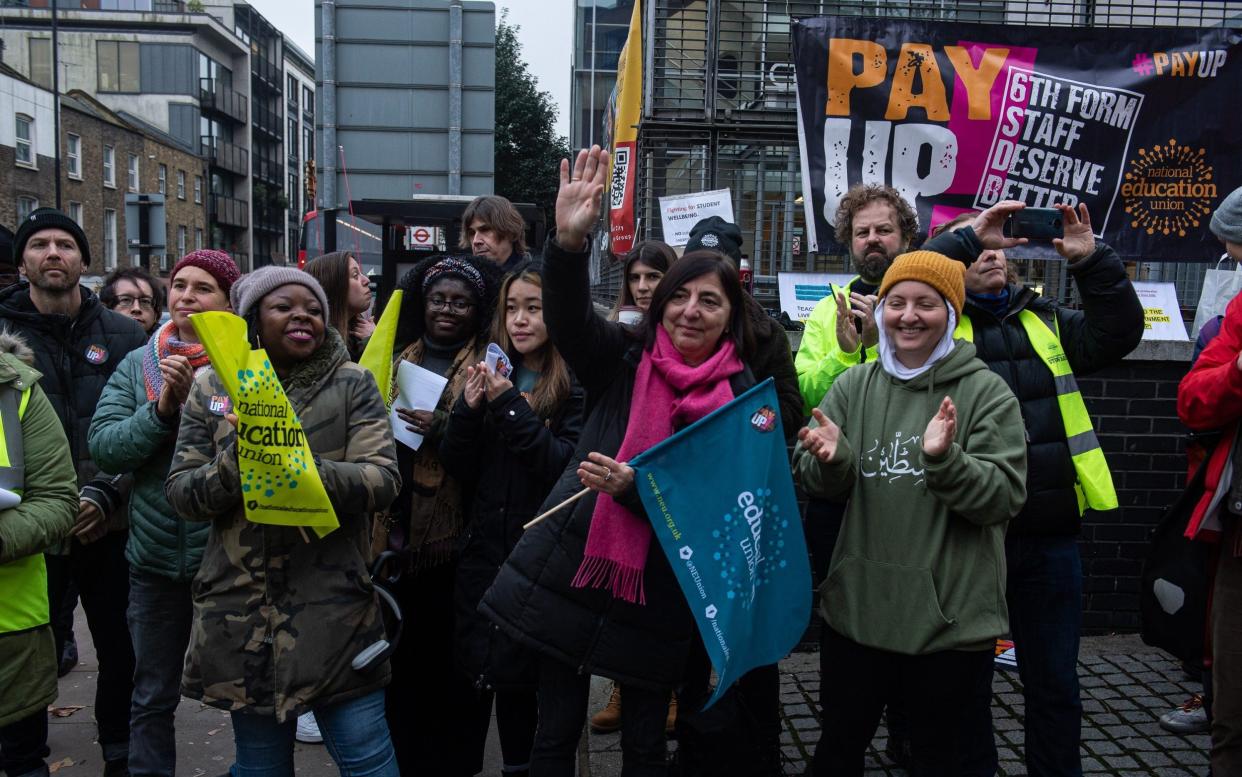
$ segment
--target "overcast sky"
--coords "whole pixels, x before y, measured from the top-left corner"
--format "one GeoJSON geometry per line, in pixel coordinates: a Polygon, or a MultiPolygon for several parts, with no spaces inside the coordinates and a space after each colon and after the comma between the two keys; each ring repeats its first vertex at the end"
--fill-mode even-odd
{"type": "MultiPolygon", "coordinates": [[[[503,9],[508,9],[510,22],[519,27],[524,57],[541,90],[550,92],[559,109],[558,134],[569,135],[569,98],[573,40],[573,16],[574,0],[495,0],[498,20],[503,9]]],[[[246,0],[312,57],[314,53],[314,0],[246,0]]]]}

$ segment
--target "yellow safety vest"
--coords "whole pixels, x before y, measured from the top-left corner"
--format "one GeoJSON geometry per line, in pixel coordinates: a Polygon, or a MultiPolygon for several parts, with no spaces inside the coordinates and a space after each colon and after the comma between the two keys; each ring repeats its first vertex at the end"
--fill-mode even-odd
{"type": "MultiPolygon", "coordinates": [[[[1078,497],[1080,513],[1087,507],[1096,510],[1112,510],[1119,506],[1110,471],[1070,365],[1059,341],[1059,324],[1054,317],[1050,325],[1030,310],[1024,309],[1017,315],[1035,351],[1053,375],[1059,407],[1077,479],[1075,487],[1078,497]]],[[[973,323],[963,314],[953,336],[973,342],[973,323]]]]}
{"type": "MultiPolygon", "coordinates": [[[[50,620],[47,593],[47,577],[43,553],[34,554],[0,565],[0,634],[26,630],[47,624],[50,620]]],[[[21,494],[24,482],[24,459],[21,420],[26,412],[30,396],[30,389],[20,392],[10,386],[0,387],[0,424],[3,428],[0,437],[0,487],[21,494]]]]}

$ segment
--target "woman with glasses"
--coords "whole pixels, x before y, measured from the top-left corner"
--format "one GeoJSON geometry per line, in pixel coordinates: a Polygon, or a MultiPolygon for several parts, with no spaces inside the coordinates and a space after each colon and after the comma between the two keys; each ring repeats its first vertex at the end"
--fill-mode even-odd
{"type": "Polygon", "coordinates": [[[457,557],[471,500],[461,481],[446,472],[438,453],[452,406],[467,384],[468,369],[483,359],[497,298],[500,270],[491,261],[477,257],[433,257],[418,264],[397,284],[404,292],[398,331],[394,383],[401,363],[407,361],[448,379],[435,410],[397,410],[409,430],[424,437],[417,451],[398,444],[398,458],[403,487],[389,520],[388,548],[401,551],[407,562],[395,590],[405,616],[405,634],[392,658],[393,675],[387,698],[388,719],[401,774],[458,776],[474,774],[463,728],[473,719],[476,693],[466,675],[454,670],[454,587],[457,557]]]}
{"type": "Polygon", "coordinates": [[[165,291],[162,285],[157,281],[143,267],[127,267],[114,270],[105,277],[104,285],[99,294],[101,302],[111,310],[133,318],[149,336],[154,331],[164,310],[165,304],[165,291]]]}
{"type": "MultiPolygon", "coordinates": [[[[135,651],[134,689],[131,703],[129,769],[136,774],[172,774],[176,765],[174,714],[179,701],[182,663],[191,635],[191,585],[206,547],[210,524],[183,522],[170,507],[164,491],[184,407],[196,374],[208,366],[208,357],[189,320],[192,313],[229,310],[229,291],[241,272],[227,252],[198,249],[179,261],[171,273],[170,322],[154,330],[148,343],[125,356],[105,386],[88,432],[88,445],[97,466],[115,474],[133,473],[134,481],[128,511],[130,529],[126,549],[130,577],[127,619],[135,651]]],[[[145,308],[153,294],[137,295],[125,285],[135,286],[141,279],[121,279],[116,285],[118,300],[131,296],[139,300],[132,308],[145,308]]]]}

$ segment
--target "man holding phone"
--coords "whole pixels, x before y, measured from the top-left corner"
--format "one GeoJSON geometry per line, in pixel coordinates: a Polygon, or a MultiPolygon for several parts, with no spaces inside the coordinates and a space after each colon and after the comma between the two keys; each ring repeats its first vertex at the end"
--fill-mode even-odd
{"type": "MultiPolygon", "coordinates": [[[[1077,673],[1081,615],[1082,570],[1076,541],[1084,509],[1115,510],[1117,500],[1107,465],[1074,378],[1117,363],[1139,344],[1144,324],[1143,309],[1117,253],[1095,240],[1086,206],[1057,205],[1059,215],[1039,213],[1035,219],[1014,219],[1025,208],[1022,202],[1004,201],[981,213],[968,212],[936,228],[924,248],[965,262],[967,301],[955,336],[973,341],[979,358],[1004,380],[1018,398],[1027,432],[1028,477],[1026,506],[1010,523],[1006,540],[1008,610],[1026,706],[1025,758],[1031,777],[1082,775],[1079,753],[1082,710],[1077,673]],[[1055,301],[1009,281],[1004,249],[1030,240],[1050,239],[1077,285],[1083,310],[1062,309],[1055,301]],[[1062,235],[1055,237],[1052,230],[1022,231],[1030,225],[1059,225],[1062,235]]],[[[995,774],[997,759],[990,718],[968,723],[980,748],[963,766],[962,775],[995,774]]]]}

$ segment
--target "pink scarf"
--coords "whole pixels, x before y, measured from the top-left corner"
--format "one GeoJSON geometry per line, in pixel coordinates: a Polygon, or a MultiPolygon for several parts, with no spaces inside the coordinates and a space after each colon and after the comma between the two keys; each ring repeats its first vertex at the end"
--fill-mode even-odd
{"type": "MultiPolygon", "coordinates": [[[[637,371],[624,440],[615,458],[624,462],[672,435],[675,428],[693,423],[732,400],[733,394],[728,378],[742,371],[743,366],[731,339],[725,339],[709,359],[696,367],[687,366],[663,327],[658,327],[655,347],[644,352],[637,371]]],[[[610,588],[614,597],[633,603],[645,604],[643,573],[652,533],[649,523],[615,501],[608,494],[600,493],[595,504],[584,559],[572,583],[574,587],[610,588]]]]}

